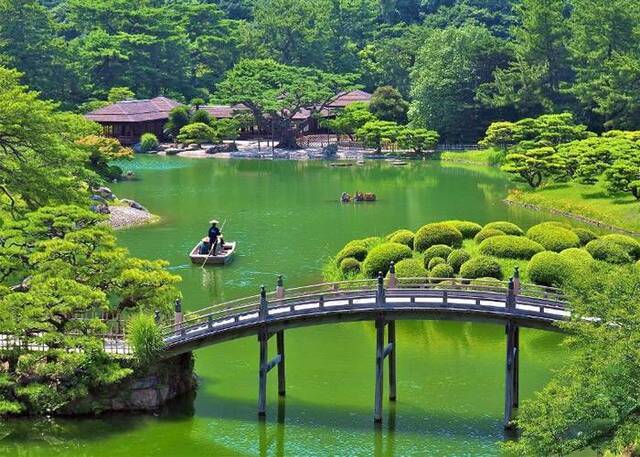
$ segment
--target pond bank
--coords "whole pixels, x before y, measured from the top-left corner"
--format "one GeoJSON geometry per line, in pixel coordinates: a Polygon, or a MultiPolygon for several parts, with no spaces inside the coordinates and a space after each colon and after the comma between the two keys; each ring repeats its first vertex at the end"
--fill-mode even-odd
{"type": "Polygon", "coordinates": [[[151,213],[147,210],[134,208],[129,206],[121,205],[113,205],[109,207],[109,225],[116,230],[160,222],[160,217],[151,213]]]}

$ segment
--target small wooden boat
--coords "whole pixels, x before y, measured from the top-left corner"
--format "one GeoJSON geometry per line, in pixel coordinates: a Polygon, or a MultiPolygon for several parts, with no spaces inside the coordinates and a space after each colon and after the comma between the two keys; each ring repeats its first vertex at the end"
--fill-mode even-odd
{"type": "Polygon", "coordinates": [[[215,255],[212,254],[208,256],[207,255],[199,254],[201,243],[200,241],[192,250],[189,256],[193,264],[205,265],[226,265],[232,260],[236,247],[236,242],[225,242],[222,252],[215,255]]]}
{"type": "Polygon", "coordinates": [[[397,166],[402,166],[407,165],[407,161],[395,160],[391,162],[392,165],[397,166]]]}

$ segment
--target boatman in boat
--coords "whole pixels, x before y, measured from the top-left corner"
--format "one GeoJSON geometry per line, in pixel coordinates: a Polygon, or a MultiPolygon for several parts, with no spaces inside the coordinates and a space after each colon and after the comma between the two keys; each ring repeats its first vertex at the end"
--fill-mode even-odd
{"type": "Polygon", "coordinates": [[[211,226],[208,232],[210,247],[215,253],[215,250],[217,246],[218,238],[221,232],[217,226],[219,223],[219,221],[213,218],[210,222],[211,226]]]}

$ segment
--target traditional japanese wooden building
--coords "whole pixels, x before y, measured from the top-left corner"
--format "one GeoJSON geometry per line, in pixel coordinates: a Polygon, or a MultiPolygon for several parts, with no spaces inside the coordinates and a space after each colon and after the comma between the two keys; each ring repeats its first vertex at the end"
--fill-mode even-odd
{"type": "Polygon", "coordinates": [[[124,145],[131,145],[140,141],[141,136],[145,133],[154,133],[161,141],[164,137],[163,128],[168,119],[170,110],[181,105],[177,101],[164,97],[157,97],[152,99],[142,100],[131,100],[123,101],[98,109],[86,114],[87,118],[102,125],[104,135],[118,139],[124,145]]]}

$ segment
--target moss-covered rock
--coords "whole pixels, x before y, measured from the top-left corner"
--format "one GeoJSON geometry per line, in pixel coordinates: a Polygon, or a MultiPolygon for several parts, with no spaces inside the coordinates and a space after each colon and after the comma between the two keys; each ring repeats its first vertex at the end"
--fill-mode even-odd
{"type": "Polygon", "coordinates": [[[379,271],[386,274],[392,261],[396,264],[402,260],[414,256],[412,251],[408,246],[398,243],[386,242],[372,248],[362,264],[362,271],[364,272],[365,276],[373,278],[377,276],[379,271]]]}
{"type": "Polygon", "coordinates": [[[546,251],[537,254],[531,259],[527,267],[527,270],[530,280],[536,284],[545,286],[560,287],[566,283],[571,278],[572,270],[572,265],[564,256],[554,252],[546,251]]]}
{"type": "Polygon", "coordinates": [[[536,254],[545,250],[542,245],[530,239],[520,236],[504,235],[487,238],[480,244],[479,249],[482,254],[503,258],[522,259],[529,259],[536,254]]]}
{"type": "Polygon", "coordinates": [[[357,258],[351,257],[347,257],[341,261],[339,267],[341,272],[345,275],[353,275],[358,274],[361,270],[361,262],[356,259],[357,258]]]}
{"type": "Polygon", "coordinates": [[[498,279],[503,279],[503,273],[500,264],[495,260],[492,257],[482,256],[473,257],[462,265],[460,269],[460,277],[470,279],[486,277],[492,277],[498,279]]]}
{"type": "Polygon", "coordinates": [[[603,239],[597,239],[589,242],[584,248],[591,254],[594,259],[616,264],[621,264],[630,263],[632,259],[625,249],[613,242],[603,239]]]}
{"type": "Polygon", "coordinates": [[[501,231],[508,235],[512,235],[519,236],[524,234],[524,231],[520,227],[515,224],[505,221],[495,221],[497,222],[492,222],[485,225],[482,229],[496,229],[501,231]]]}
{"type": "Polygon", "coordinates": [[[415,233],[414,246],[417,251],[422,252],[434,245],[442,244],[454,247],[459,247],[462,245],[463,237],[460,231],[452,225],[447,223],[432,223],[423,226],[415,233]]]}
{"type": "Polygon", "coordinates": [[[545,249],[556,252],[571,248],[580,246],[580,240],[577,234],[571,230],[566,228],[558,223],[550,222],[546,222],[531,227],[527,232],[527,237],[542,245],[545,249]]]}
{"type": "Polygon", "coordinates": [[[402,229],[391,233],[385,238],[389,241],[398,243],[406,245],[413,249],[414,241],[414,232],[406,229],[402,229]]]}
{"type": "Polygon", "coordinates": [[[432,259],[436,257],[440,257],[446,259],[453,249],[446,245],[441,244],[439,245],[435,245],[428,248],[424,253],[424,266],[429,269],[429,263],[432,259]]]}
{"type": "Polygon", "coordinates": [[[462,249],[457,249],[452,251],[447,258],[447,263],[451,266],[455,273],[458,273],[462,264],[471,259],[471,255],[466,250],[462,249]]]}
{"type": "Polygon", "coordinates": [[[607,241],[612,242],[616,244],[622,248],[634,259],[640,259],[640,243],[635,239],[629,236],[621,234],[609,234],[601,237],[601,239],[607,241]]]}
{"type": "Polygon", "coordinates": [[[465,239],[473,239],[476,234],[482,230],[482,226],[474,222],[468,221],[455,220],[445,221],[457,228],[465,239]]]}

